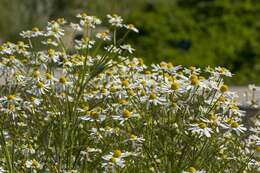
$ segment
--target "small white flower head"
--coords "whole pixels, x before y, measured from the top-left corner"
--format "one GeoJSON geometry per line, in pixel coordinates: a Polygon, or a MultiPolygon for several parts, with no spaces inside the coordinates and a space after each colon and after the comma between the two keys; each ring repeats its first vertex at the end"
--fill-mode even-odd
{"type": "Polygon", "coordinates": [[[107,17],[109,19],[108,22],[113,26],[119,27],[123,27],[123,21],[122,17],[117,15],[118,14],[114,14],[112,15],[108,14],[107,17]]]}
{"type": "Polygon", "coordinates": [[[44,94],[48,91],[49,87],[50,86],[42,81],[38,80],[38,82],[37,80],[32,88],[35,92],[36,95],[39,95],[44,94]]]}
{"type": "Polygon", "coordinates": [[[79,18],[80,18],[80,23],[81,27],[86,27],[95,28],[97,24],[98,25],[102,23],[102,21],[100,19],[95,16],[90,16],[85,13],[81,13],[76,16],[79,18]]]}
{"type": "Polygon", "coordinates": [[[36,160],[34,159],[30,160],[27,160],[25,163],[25,167],[29,169],[42,169],[42,167],[43,165],[36,160]]]}
{"type": "Polygon", "coordinates": [[[64,30],[59,22],[55,21],[51,21],[53,22],[48,22],[47,28],[46,29],[47,31],[46,36],[52,36],[58,39],[60,39],[63,35],[64,37],[64,30]]]}
{"type": "Polygon", "coordinates": [[[56,47],[58,46],[58,43],[52,39],[50,38],[46,39],[48,40],[42,41],[42,44],[46,45],[50,45],[56,47]]]}
{"type": "Polygon", "coordinates": [[[128,44],[124,44],[126,45],[121,45],[120,48],[127,51],[131,54],[136,50],[130,46],[132,45],[128,44]]]}
{"type": "Polygon", "coordinates": [[[211,133],[213,133],[212,129],[206,126],[208,125],[204,122],[201,122],[197,124],[193,124],[189,125],[192,126],[188,129],[193,133],[196,133],[200,135],[198,136],[205,136],[209,138],[211,137],[211,133]]]}
{"type": "Polygon", "coordinates": [[[90,38],[89,37],[85,37],[80,40],[75,40],[76,44],[75,48],[79,50],[84,49],[88,49],[92,48],[95,43],[95,41],[94,40],[90,40],[90,38]]]}
{"type": "Polygon", "coordinates": [[[125,167],[125,162],[124,158],[125,158],[131,155],[131,153],[127,152],[122,152],[122,151],[118,149],[113,152],[110,152],[110,153],[102,157],[106,162],[102,164],[102,166],[107,168],[108,167],[118,166],[122,168],[125,167]]]}
{"type": "Polygon", "coordinates": [[[106,116],[102,113],[100,108],[97,108],[94,110],[89,111],[88,108],[89,107],[86,107],[82,109],[80,108],[79,107],[78,111],[83,113],[85,115],[80,117],[81,120],[93,122],[94,121],[101,122],[105,120],[106,118],[106,116]]]}
{"type": "Polygon", "coordinates": [[[137,28],[132,24],[128,24],[123,26],[129,30],[131,30],[137,33],[139,32],[137,28]]]}
{"type": "Polygon", "coordinates": [[[190,167],[188,171],[184,171],[181,173],[206,173],[206,171],[204,170],[197,170],[196,168],[192,167],[190,167]]]}
{"type": "Polygon", "coordinates": [[[23,100],[18,96],[17,96],[14,94],[10,94],[10,95],[2,97],[1,99],[0,97],[0,103],[5,104],[18,104],[23,100]]]}
{"type": "Polygon", "coordinates": [[[39,28],[35,27],[33,28],[31,29],[33,30],[23,31],[19,34],[24,38],[32,38],[44,35],[43,31],[40,31],[39,28]]]}
{"type": "Polygon", "coordinates": [[[241,124],[238,122],[234,120],[230,119],[229,121],[228,119],[227,125],[224,127],[232,131],[234,131],[237,135],[241,135],[240,134],[245,132],[246,130],[247,132],[247,128],[243,126],[245,125],[241,124]]]}
{"type": "Polygon", "coordinates": [[[6,172],[3,167],[0,166],[0,173],[5,173],[6,172]]]}
{"type": "Polygon", "coordinates": [[[103,48],[108,52],[111,53],[121,54],[122,50],[119,48],[113,45],[110,45],[103,48]]]}
{"type": "Polygon", "coordinates": [[[120,121],[120,124],[122,124],[126,121],[132,118],[133,118],[139,117],[139,115],[130,111],[126,109],[123,109],[118,115],[112,116],[114,120],[116,120],[120,121]]]}
{"type": "Polygon", "coordinates": [[[24,154],[27,155],[31,154],[35,154],[35,150],[31,144],[29,144],[25,147],[24,152],[24,154]]]}
{"type": "Polygon", "coordinates": [[[100,32],[96,34],[96,37],[104,41],[110,41],[111,40],[111,36],[109,32],[110,31],[102,31],[104,32],[100,32]]]}

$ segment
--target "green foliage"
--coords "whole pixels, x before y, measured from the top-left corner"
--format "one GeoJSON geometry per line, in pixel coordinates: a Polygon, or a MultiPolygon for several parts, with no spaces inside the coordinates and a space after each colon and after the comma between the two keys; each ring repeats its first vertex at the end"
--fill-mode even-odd
{"type": "Polygon", "coordinates": [[[42,25],[46,23],[51,12],[52,6],[51,0],[1,0],[0,3],[0,40],[17,40],[18,32],[22,30],[31,28],[34,26],[44,26],[42,25]]]}
{"type": "Polygon", "coordinates": [[[250,82],[259,83],[257,78],[260,71],[259,58],[260,51],[259,50],[260,45],[258,32],[260,27],[259,18],[260,2],[256,1],[242,1],[222,0],[224,1],[214,0],[209,1],[201,0],[182,0],[169,2],[165,1],[157,1],[146,3],[145,2],[141,10],[137,10],[127,15],[128,19],[132,21],[137,21],[137,26],[140,30],[141,35],[138,39],[134,38],[132,39],[141,51],[138,52],[140,56],[144,56],[149,63],[158,62],[162,60],[171,61],[188,66],[197,66],[204,67],[209,65],[214,66],[224,66],[229,68],[237,76],[232,83],[237,84],[244,84],[250,82]]]}

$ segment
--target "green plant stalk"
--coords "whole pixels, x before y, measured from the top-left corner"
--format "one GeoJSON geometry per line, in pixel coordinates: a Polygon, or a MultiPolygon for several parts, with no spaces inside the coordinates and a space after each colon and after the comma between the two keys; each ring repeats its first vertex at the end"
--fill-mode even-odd
{"type": "Polygon", "coordinates": [[[6,145],[6,141],[4,136],[3,129],[1,129],[2,146],[4,148],[4,152],[5,158],[7,161],[8,172],[11,173],[13,173],[13,167],[12,160],[9,153],[8,149],[6,145]]]}

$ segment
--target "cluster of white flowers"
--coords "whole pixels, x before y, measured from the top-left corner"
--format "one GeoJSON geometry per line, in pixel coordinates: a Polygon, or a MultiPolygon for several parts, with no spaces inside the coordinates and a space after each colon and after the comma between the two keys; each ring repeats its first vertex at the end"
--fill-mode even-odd
{"type": "Polygon", "coordinates": [[[0,48],[0,71],[4,82],[0,87],[1,92],[0,101],[0,123],[1,127],[0,150],[0,172],[61,172],[65,173],[92,172],[173,172],[193,173],[222,172],[228,173],[260,171],[260,124],[258,120],[254,127],[246,128],[243,124],[244,112],[239,109],[236,100],[236,96],[224,82],[224,78],[233,76],[227,69],[220,67],[203,69],[192,67],[188,68],[164,62],[147,66],[141,58],[134,57],[134,48],[123,39],[116,40],[116,30],[128,30],[122,38],[126,38],[128,31],[139,32],[132,24],[124,24],[122,18],[117,15],[106,15],[111,28],[98,33],[94,31],[102,21],[96,17],[82,13],[76,16],[80,22],[68,24],[75,31],[88,31],[81,40],[75,40],[74,50],[68,50],[63,43],[64,27],[67,23],[63,18],[48,23],[46,29],[42,30],[35,28],[21,33],[26,41],[16,43],[4,43],[0,48]],[[39,39],[44,46],[39,50],[33,47],[39,39]]]}

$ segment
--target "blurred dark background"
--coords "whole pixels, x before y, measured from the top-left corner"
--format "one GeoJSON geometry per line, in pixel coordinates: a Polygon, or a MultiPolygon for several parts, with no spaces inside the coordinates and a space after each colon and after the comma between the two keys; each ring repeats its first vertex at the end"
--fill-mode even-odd
{"type": "Polygon", "coordinates": [[[252,83],[260,84],[259,76],[260,76],[260,0],[0,0],[0,39],[2,42],[9,41],[16,41],[19,37],[19,31],[29,29],[35,26],[43,27],[48,20],[63,17],[67,19],[73,19],[76,13],[83,12],[103,18],[109,13],[116,13],[123,16],[128,23],[133,23],[138,27],[140,31],[139,35],[134,34],[129,36],[129,40],[137,50],[136,55],[144,58],[147,63],[157,63],[161,61],[171,61],[175,64],[181,64],[187,66],[197,66],[201,67],[212,66],[224,66],[230,69],[236,76],[228,82],[232,84],[241,85],[252,83]]]}

